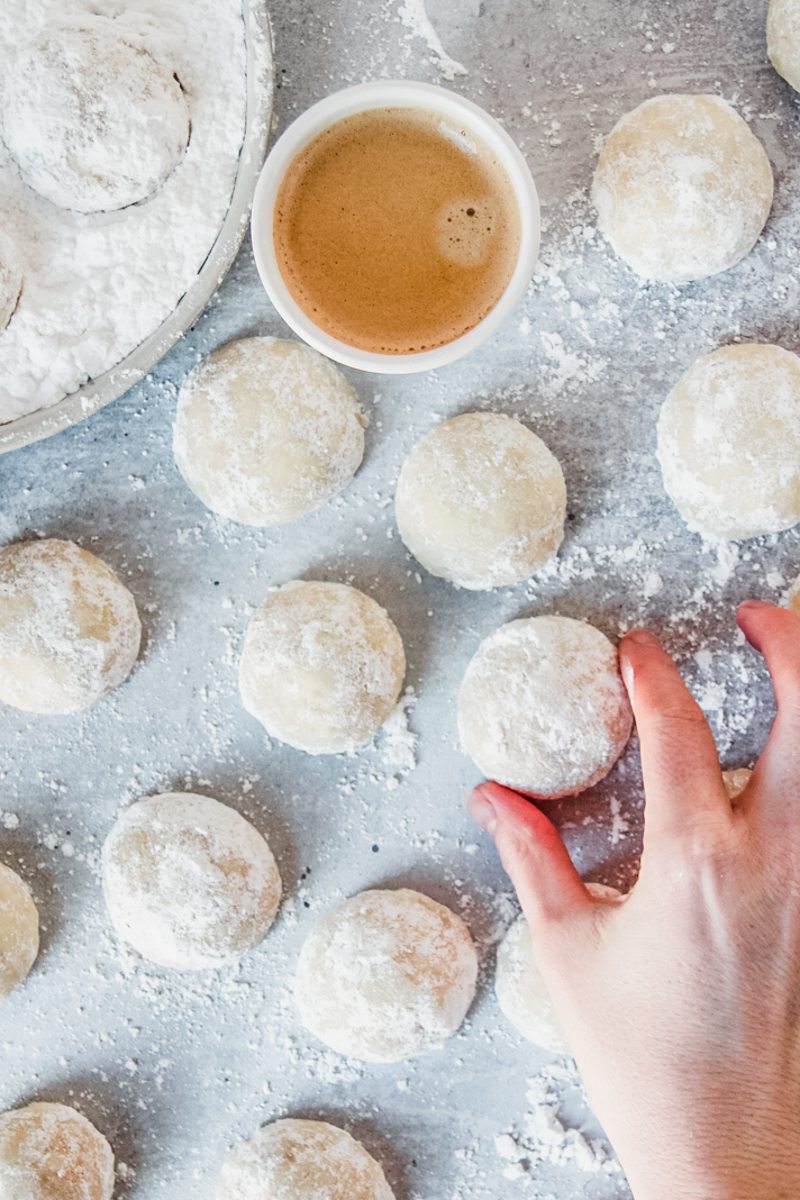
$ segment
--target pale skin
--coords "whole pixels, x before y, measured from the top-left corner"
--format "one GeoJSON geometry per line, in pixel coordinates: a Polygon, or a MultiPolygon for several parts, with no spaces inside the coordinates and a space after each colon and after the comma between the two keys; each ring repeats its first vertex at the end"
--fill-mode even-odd
{"type": "Polygon", "coordinates": [[[646,802],[643,856],[638,880],[622,904],[596,900],[588,893],[552,823],[533,803],[494,783],[482,784],[469,799],[471,814],[493,838],[530,924],[536,957],[586,1085],[588,1097],[617,1152],[636,1200],[796,1200],[800,1195],[800,615],[753,600],[741,606],[736,617],[747,639],[766,659],[778,708],[770,736],[746,790],[732,802],[727,798],[711,730],[668,655],[649,631],[635,629],[620,642],[620,662],[639,733],[646,802]]]}

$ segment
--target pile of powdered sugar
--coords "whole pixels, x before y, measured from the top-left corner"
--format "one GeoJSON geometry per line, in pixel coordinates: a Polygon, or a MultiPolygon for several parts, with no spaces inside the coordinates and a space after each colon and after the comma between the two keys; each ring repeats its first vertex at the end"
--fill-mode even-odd
{"type": "MultiPolygon", "coordinates": [[[[23,280],[18,308],[0,337],[0,424],[51,405],[120,362],[170,315],[197,275],[216,238],[230,202],[245,125],[245,52],[241,0],[138,0],[134,8],[121,0],[103,0],[99,12],[113,19],[128,40],[144,47],[178,76],[188,104],[192,132],[186,152],[161,188],[146,201],[116,211],[79,214],[46,201],[24,183],[7,149],[0,142],[0,224],[21,265],[23,280]]],[[[77,0],[6,0],[0,15],[0,81],[6,78],[20,46],[53,22],[99,9],[77,0]]]]}
{"type": "MultiPolygon", "coordinates": [[[[574,1071],[562,1062],[555,1062],[528,1079],[526,1093],[527,1108],[517,1126],[496,1136],[494,1140],[495,1151],[502,1162],[501,1173],[504,1178],[534,1187],[544,1165],[558,1168],[572,1178],[590,1175],[622,1175],[616,1159],[610,1154],[608,1144],[598,1131],[587,1130],[586,1126],[594,1124],[592,1117],[584,1109],[582,1130],[563,1113],[564,1092],[579,1087],[574,1071]]],[[[545,1199],[544,1194],[537,1189],[536,1194],[545,1199]]],[[[553,1195],[548,1187],[546,1196],[553,1195]]]]}

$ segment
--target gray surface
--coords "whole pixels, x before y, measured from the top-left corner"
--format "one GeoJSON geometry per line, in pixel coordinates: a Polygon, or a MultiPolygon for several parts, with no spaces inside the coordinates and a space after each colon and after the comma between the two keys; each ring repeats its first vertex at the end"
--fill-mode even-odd
{"type": "MultiPolygon", "coordinates": [[[[371,419],[365,465],[345,497],[283,532],[261,533],[215,520],[185,489],[171,461],[170,437],[177,386],[196,358],[236,333],[285,333],[258,284],[248,247],[197,326],[142,384],[85,424],[0,460],[0,541],[31,533],[73,537],[120,570],[139,602],[147,636],[143,658],[128,683],[85,717],[53,721],[0,712],[0,810],[19,815],[19,828],[0,829],[0,856],[29,878],[45,917],[44,950],[28,985],[4,1003],[0,1041],[0,1108],[37,1096],[77,1101],[109,1136],[132,1171],[119,1196],[212,1196],[214,1176],[228,1144],[277,1114],[322,1114],[345,1120],[385,1162],[399,1200],[505,1200],[514,1196],[626,1197],[620,1179],[549,1165],[516,1183],[503,1178],[492,1137],[513,1126],[525,1109],[525,1080],[547,1060],[519,1042],[503,1021],[485,980],[468,1025],[443,1051],[409,1065],[364,1069],[320,1053],[294,1020],[287,984],[292,962],[309,923],[341,895],[387,881],[411,883],[461,908],[481,943],[488,976],[493,956],[488,945],[514,912],[492,850],[462,812],[462,795],[477,776],[455,745],[454,700],[461,673],[481,637],[512,616],[550,610],[590,618],[613,636],[645,619],[663,633],[710,711],[727,765],[747,764],[762,743],[773,705],[761,664],[736,638],[732,605],[752,593],[778,599],[800,568],[798,532],[748,544],[733,562],[687,533],[663,494],[652,452],[657,408],[672,380],[696,355],[733,336],[772,338],[798,348],[797,104],[764,59],[761,6],[739,2],[660,5],[656,28],[637,3],[430,3],[428,10],[449,53],[470,69],[455,85],[503,119],[529,157],[544,202],[543,275],[510,325],[473,357],[433,376],[385,379],[351,375],[371,419]],[[598,139],[622,112],[658,90],[716,90],[740,103],[776,166],[777,203],[766,237],[742,265],[715,280],[682,289],[644,288],[592,238],[586,195],[598,139]],[[96,876],[97,850],[119,807],[145,792],[188,785],[233,803],[267,833],[279,857],[288,899],[276,929],[239,970],[187,979],[158,971],[119,951],[108,929],[96,876]],[[419,765],[391,791],[380,746],[355,759],[310,759],[266,741],[237,703],[236,660],[247,616],[269,586],[297,575],[353,581],[387,605],[407,642],[419,765]],[[472,407],[495,407],[528,419],[563,461],[570,497],[569,533],[558,568],[537,584],[480,596],[466,595],[417,571],[394,535],[390,498],[402,456],[438,418],[472,407]]],[[[278,126],[335,86],[390,74],[438,78],[426,47],[398,21],[396,5],[344,0],[325,7],[289,0],[275,8],[278,126]]],[[[639,780],[633,743],[622,765],[595,795],[552,806],[580,866],[591,877],[619,883],[633,874],[639,845],[639,780]]]]}

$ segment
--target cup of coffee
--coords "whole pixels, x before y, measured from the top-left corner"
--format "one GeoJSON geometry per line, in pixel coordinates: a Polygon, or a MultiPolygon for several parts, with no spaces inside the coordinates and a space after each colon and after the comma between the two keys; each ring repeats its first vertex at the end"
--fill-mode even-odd
{"type": "Polygon", "coordinates": [[[350,367],[388,374],[411,373],[445,365],[471,352],[503,323],[522,296],[532,276],[538,256],[540,231],[539,203],[533,179],[522,154],[502,127],[478,106],[445,89],[416,82],[388,81],[355,86],[338,92],[311,107],[285,131],[267,157],[255,193],[252,218],[253,249],[260,277],[274,306],[296,334],[325,355],[350,367]]]}

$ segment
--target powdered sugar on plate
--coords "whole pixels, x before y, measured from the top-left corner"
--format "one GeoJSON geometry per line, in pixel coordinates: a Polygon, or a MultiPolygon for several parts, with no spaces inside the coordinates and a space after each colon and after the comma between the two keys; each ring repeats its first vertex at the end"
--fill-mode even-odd
{"type": "Polygon", "coordinates": [[[0,336],[0,424],[47,407],[121,361],[168,317],[195,278],[214,242],[230,202],[245,125],[245,48],[241,0],[139,0],[135,7],[113,0],[90,6],[75,0],[7,0],[0,15],[0,80],[5,78],[19,46],[56,21],[79,20],[89,10],[110,18],[129,41],[146,48],[178,76],[188,104],[192,132],[187,150],[162,187],[149,199],[121,210],[84,215],[57,207],[26,186],[6,148],[0,144],[0,222],[22,265],[23,283],[18,308],[0,336]]]}

